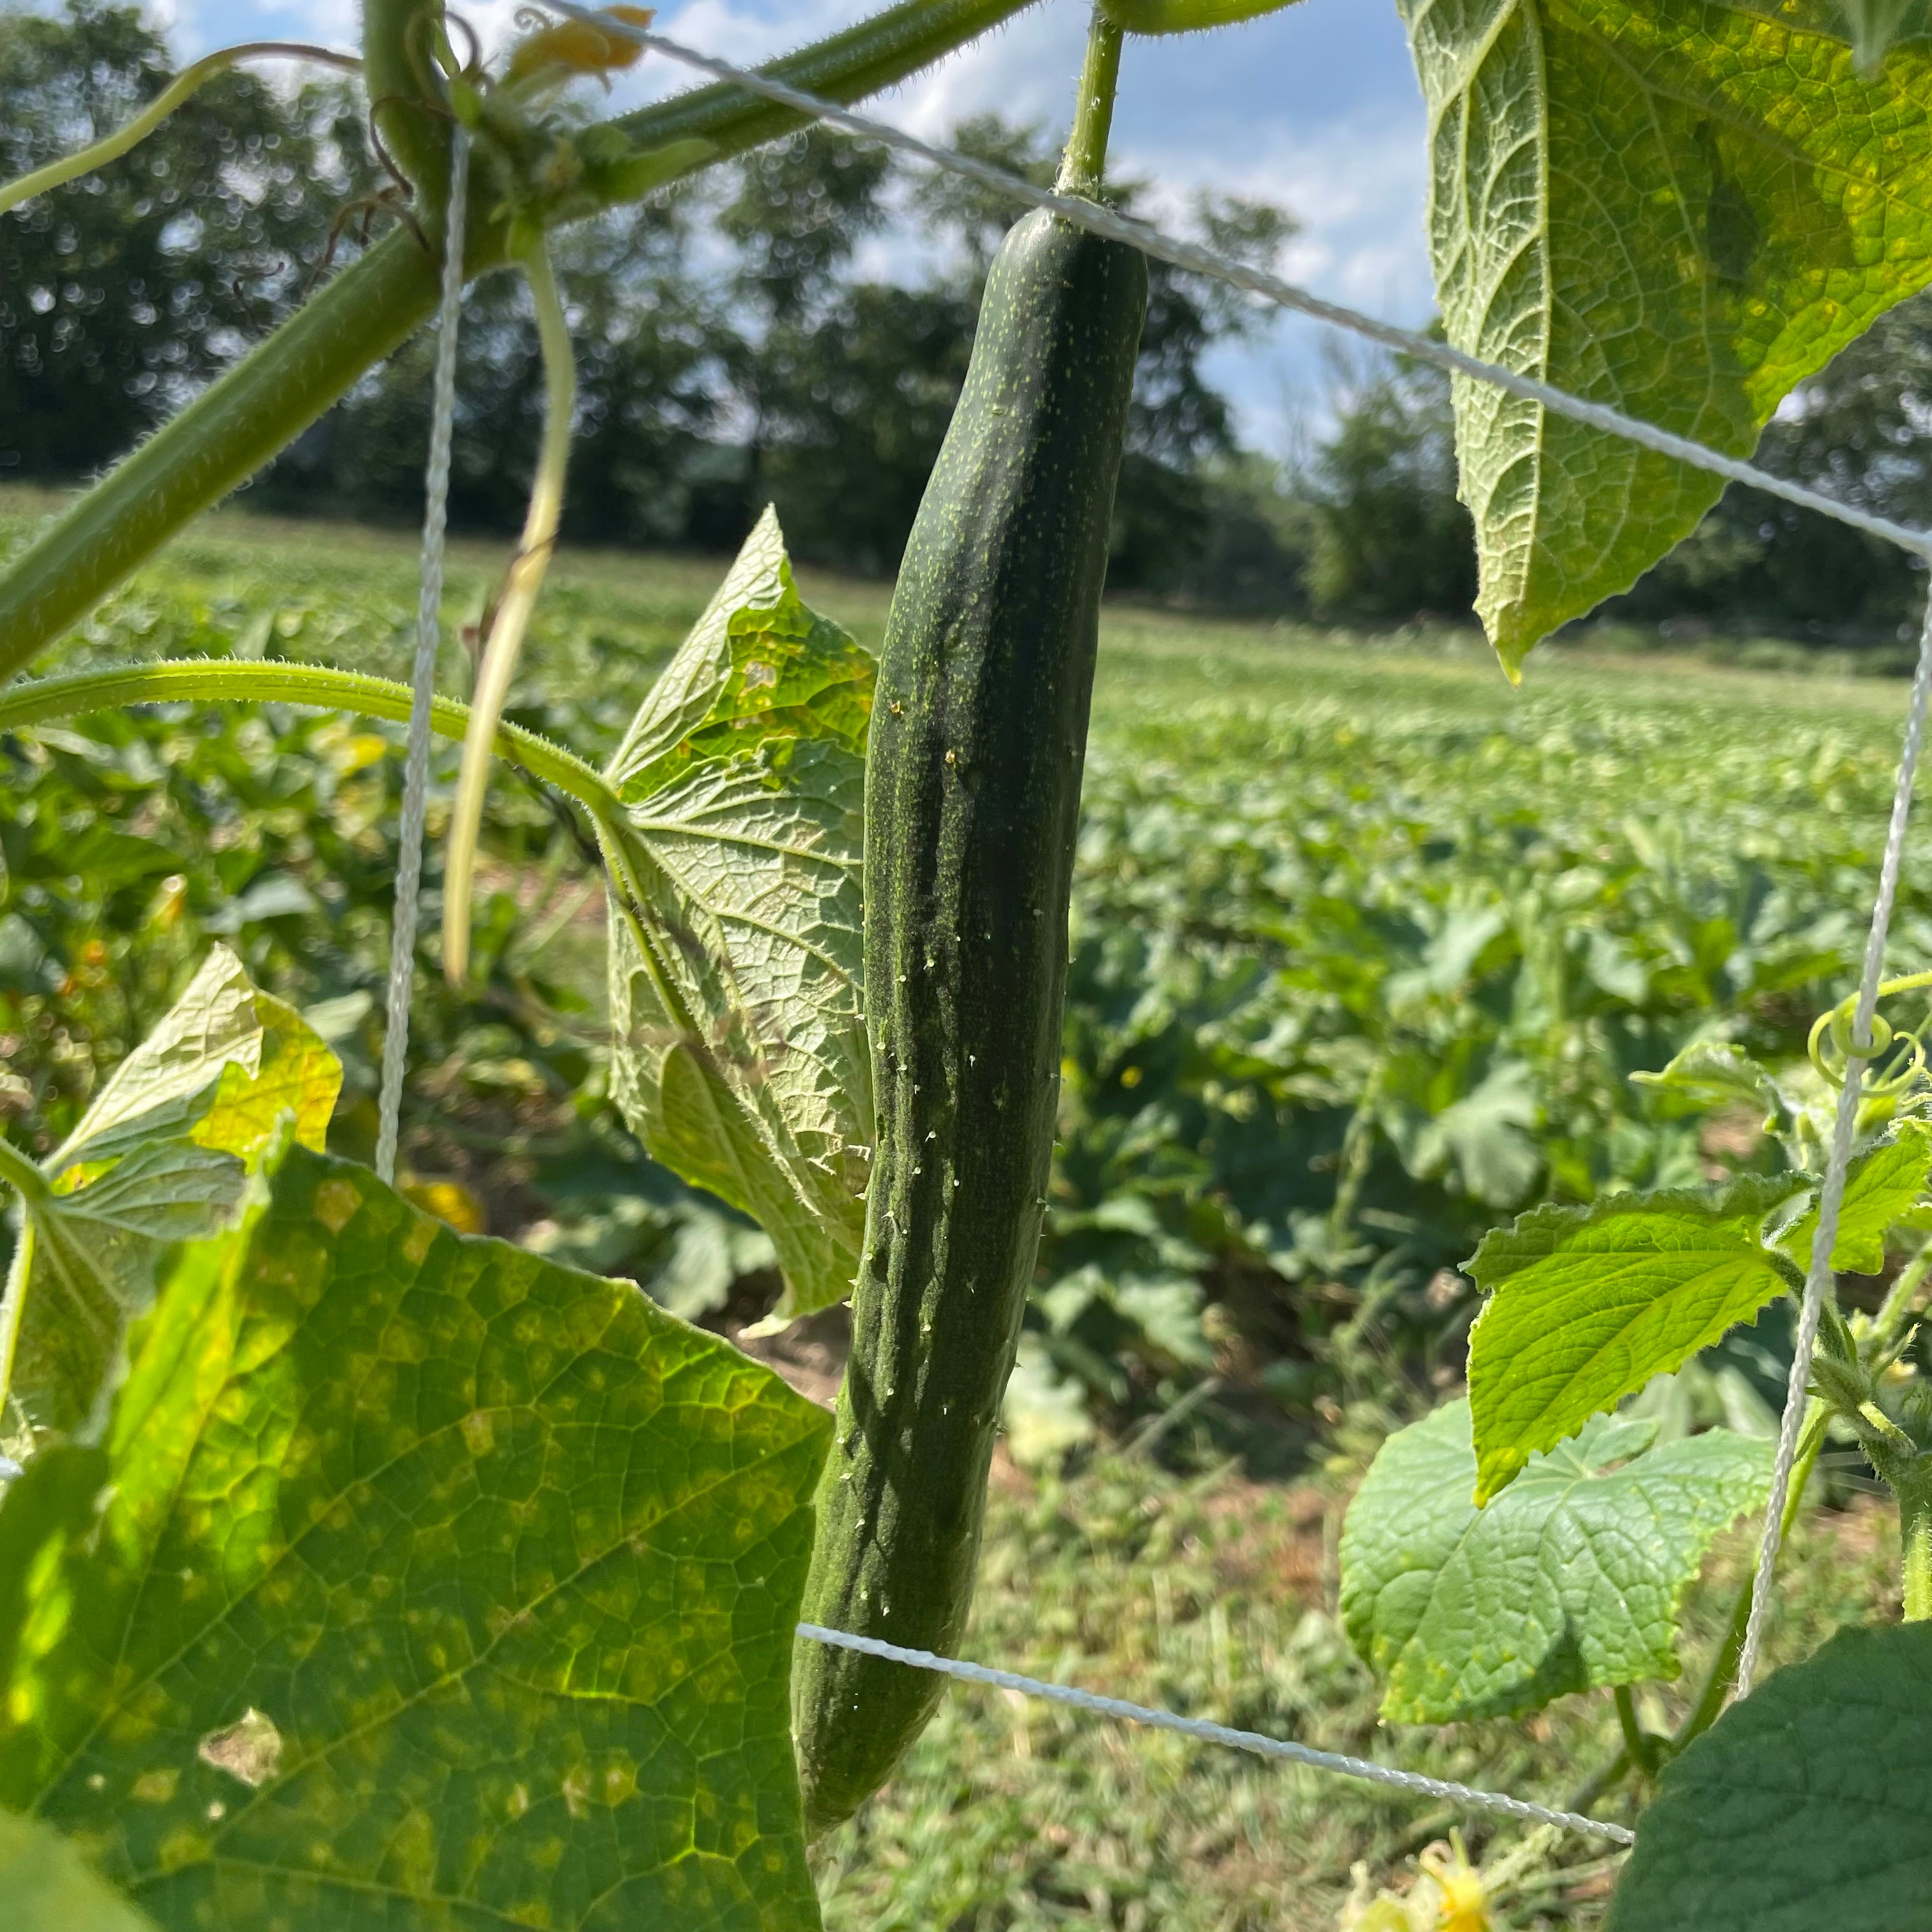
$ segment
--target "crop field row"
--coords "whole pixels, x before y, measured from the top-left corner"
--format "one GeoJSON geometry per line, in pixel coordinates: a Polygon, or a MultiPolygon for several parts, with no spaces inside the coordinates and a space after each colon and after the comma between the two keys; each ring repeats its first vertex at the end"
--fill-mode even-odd
{"type": "MultiPolygon", "coordinates": [[[[1772,1062],[1797,1064],[1812,1016],[1840,991],[1862,940],[1902,702],[1897,685],[1550,653],[1514,693],[1472,638],[1376,639],[1215,623],[1124,605],[1107,616],[1081,840],[1055,1178],[969,1653],[1346,1750],[1377,1748],[1374,1689],[1332,1614],[1338,1504],[1382,1435],[1457,1379],[1474,1287],[1457,1270],[1484,1232],[1535,1201],[1703,1180],[1772,1158],[1748,1118],[1688,1118],[1630,1080],[1714,1028],[1772,1062]]],[[[390,729],[272,706],[199,713],[164,706],[26,734],[0,747],[20,775],[1,816],[0,1015],[15,1136],[44,1150],[168,1004],[213,936],[310,1017],[348,1068],[335,1142],[357,1155],[370,1145],[399,777],[390,729]]],[[[958,1692],[887,1792],[820,1851],[827,1923],[840,1928],[1330,1925],[1354,1861],[1396,1849],[1414,1808],[958,1692]]],[[[770,1247],[754,1228],[645,1160],[604,1097],[600,896],[574,836],[534,789],[504,782],[491,804],[476,977],[463,994],[419,970],[403,1166],[427,1205],[600,1270],[634,1275],[677,1312],[741,1326],[770,1299],[770,1247]]],[[[404,675],[416,568],[412,536],[276,524],[231,512],[203,522],[104,608],[62,664],[178,655],[296,656],[404,675]]],[[[537,621],[511,715],[578,746],[609,746],[718,578],[716,561],[564,554],[537,621]]],[[[1402,1746],[1438,1773],[1560,1798],[1609,1743],[1608,1709],[1573,1699],[1530,1726],[1466,1725],[1402,1746]]],[[[1795,1652],[1881,1597],[1886,1566],[1857,1509],[1810,1531],[1784,1638],[1795,1652]]],[[[1772,1320],[1710,1373],[1685,1376],[1658,1413],[1768,1426],[1784,1346],[1772,1320]]],[[[1901,968],[1932,952],[1932,851],[1910,850],[1894,946],[1901,968]]],[[[884,591],[805,572],[807,598],[875,645],[884,591]]],[[[1588,1924],[1605,1888],[1586,1858],[1536,1904],[1544,1922],[1588,1924]]],[[[452,634],[481,608],[494,552],[458,545],[447,609],[452,634]]],[[[1714,1641],[1714,1584],[1693,1601],[1688,1652],[1714,1641]]],[[[438,764],[430,826],[447,808],[454,756],[438,764]]],[[[19,496],[3,506],[17,532],[44,506],[19,496]]]]}

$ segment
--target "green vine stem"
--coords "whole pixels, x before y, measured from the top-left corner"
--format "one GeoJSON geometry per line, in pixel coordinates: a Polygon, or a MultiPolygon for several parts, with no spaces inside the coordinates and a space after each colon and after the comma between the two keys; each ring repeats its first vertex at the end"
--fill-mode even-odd
{"type": "MultiPolygon", "coordinates": [[[[331,281],[298,314],[134,453],[32,543],[0,578],[0,684],[14,676],[190,519],[230,493],[328,409],[367,371],[396,350],[434,310],[440,267],[406,231],[397,230],[331,281]]],[[[908,0],[871,20],[770,64],[770,73],[838,100],[854,100],[908,77],[1033,3],[1031,0],[908,0]]],[[[640,147],[692,137],[712,143],[692,169],[710,165],[797,128],[803,118],[734,86],[718,83],[626,117],[617,124],[640,147]]],[[[474,277],[505,263],[506,231],[480,207],[466,237],[466,260],[474,277]]]]}
{"type": "Polygon", "coordinates": [[[1055,185],[1058,193],[1097,197],[1102,188],[1117,89],[1123,40],[1122,29],[1096,4],[1091,20],[1072,128],[1055,185]]]}
{"type": "MultiPolygon", "coordinates": [[[[407,723],[412,695],[406,685],[364,674],[313,664],[188,658],[106,668],[20,683],[0,696],[0,732],[132,705],[160,703],[280,702],[407,723]]],[[[575,754],[522,728],[500,722],[493,737],[496,754],[578,802],[598,822],[622,822],[622,804],[601,774],[575,754]]],[[[430,725],[439,735],[460,742],[468,732],[470,707],[446,698],[434,699],[430,725]]]]}
{"type": "Polygon", "coordinates": [[[125,127],[79,151],[0,186],[0,215],[40,194],[53,190],[116,160],[144,140],[212,78],[254,59],[288,58],[332,67],[351,74],[360,72],[362,64],[355,57],[307,44],[267,41],[241,44],[212,52],[182,70],[158,96],[125,127]]]}
{"type": "Polygon", "coordinates": [[[49,1183],[36,1163],[0,1134],[0,1182],[12,1185],[26,1202],[37,1202],[46,1199],[51,1192],[49,1183]]]}
{"type": "Polygon", "coordinates": [[[370,121],[388,154],[430,208],[440,213],[448,194],[449,115],[446,88],[430,56],[442,32],[442,0],[364,0],[363,62],[370,121]]]}
{"type": "Polygon", "coordinates": [[[1899,1486],[1897,1492],[1900,1514],[1901,1563],[1904,1597],[1903,1620],[1908,1622],[1932,1619],[1932,1481],[1922,1478],[1899,1486]]]}
{"type": "Polygon", "coordinates": [[[406,338],[434,308],[439,270],[410,236],[398,231],[334,279],[269,340],[140,446],[33,542],[0,579],[0,683],[13,676],[190,520],[244,482],[406,338]]]}
{"type": "Polygon", "coordinates": [[[1103,0],[1111,19],[1128,31],[1140,35],[1157,36],[1198,32],[1244,22],[1281,10],[1292,0],[1103,0]]]}
{"type": "MultiPolygon", "coordinates": [[[[852,28],[768,64],[758,70],[841,104],[850,104],[895,85],[1036,3],[1038,0],[904,0],[852,28]]],[[[722,82],[711,83],[619,118],[614,124],[639,147],[692,137],[710,140],[727,154],[740,152],[798,130],[807,118],[798,112],[722,82]]]]}
{"type": "Polygon", "coordinates": [[[1659,1748],[1664,1741],[1644,1731],[1636,1710],[1633,1693],[1627,1683],[1614,1686],[1613,1697],[1626,1756],[1647,1776],[1654,1776],[1657,1770],[1659,1748]]]}
{"type": "Polygon", "coordinates": [[[445,974],[452,984],[460,984],[467,972],[473,868],[488,781],[492,742],[530,619],[557,541],[576,404],[576,369],[567,317],[547,252],[540,242],[524,266],[536,313],[546,388],[544,429],[523,536],[488,634],[476,679],[448,836],[442,902],[445,974]]]}

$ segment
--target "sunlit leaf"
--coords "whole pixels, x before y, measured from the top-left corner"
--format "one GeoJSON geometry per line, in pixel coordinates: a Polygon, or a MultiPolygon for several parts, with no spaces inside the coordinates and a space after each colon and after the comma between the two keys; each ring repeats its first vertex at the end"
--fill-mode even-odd
{"type": "Polygon", "coordinates": [[[1506,1494],[1480,1510],[1468,1501],[1476,1468],[1468,1402],[1454,1401],[1384,1442],[1349,1510],[1342,1538],[1340,1610],[1352,1642],[1385,1684],[1381,1714],[1390,1722],[1439,1723],[1528,1712],[1570,1691],[1676,1676],[1677,1605],[1716,1535],[1763,1501],[1770,1474],[1770,1443],[1718,1430],[1652,1449],[1654,1422],[1598,1417],[1551,1454],[1533,1457],[1506,1494]]]}
{"type": "MultiPolygon", "coordinates": [[[[1886,1233],[1915,1207],[1924,1195],[1932,1161],[1932,1124],[1916,1119],[1900,1123],[1891,1136],[1856,1158],[1848,1172],[1832,1258],[1834,1270],[1872,1274],[1883,1269],[1886,1233]]],[[[1800,1268],[1809,1268],[1819,1214],[1815,1204],[1780,1239],[1779,1245],[1800,1268]]]]}
{"type": "Polygon", "coordinates": [[[817,1924],[788,1732],[788,1666],[830,1419],[756,1363],[656,1310],[631,1286],[582,1275],[496,1241],[459,1237],[360,1169],[296,1148],[258,1180],[238,1229],[176,1250],[154,1309],[138,1328],[103,1447],[46,1450],[0,1504],[0,1802],[55,1823],[168,1932],[528,1926],[759,1932],[817,1924]]]}
{"type": "Polygon", "coordinates": [[[246,1179],[285,1119],[304,1144],[320,1147],[341,1082],[340,1063],[291,1007],[254,988],[232,952],[217,945],[170,1013],[108,1080],[64,1144],[43,1166],[52,1192],[26,1203],[27,1220],[0,1312],[0,1383],[8,1394],[8,1441],[16,1453],[49,1434],[67,1434],[85,1424],[113,1380],[124,1323],[152,1300],[154,1269],[167,1244],[212,1234],[234,1213],[246,1179]]]}
{"type": "Polygon", "coordinates": [[[1932,1624],[1842,1630],[1813,1657],[1772,1674],[1667,1767],[1655,1801],[1640,1814],[1636,1846],[1616,1886],[1606,1932],[1870,1932],[1918,1927],[1927,1922],[1928,1852],[1922,1821],[1932,1807],[1932,1624]]]}
{"type": "Polygon", "coordinates": [[[1661,1373],[1673,1370],[1790,1286],[1796,1271],[1762,1246],[1760,1232],[1771,1210],[1803,1183],[1751,1177],[1714,1194],[1690,1190],[1610,1196],[1584,1208],[1542,1207],[1485,1237],[1466,1269],[1490,1296],[1472,1333],[1468,1373],[1480,1506],[1502,1491],[1536,1452],[1546,1451],[1661,1373]]]}
{"type": "Polygon", "coordinates": [[[611,1004],[616,1052],[612,1089],[630,1124],[656,1159],[753,1216],[773,1240],[787,1285],[780,1318],[833,1304],[850,1292],[860,1244],[872,1132],[872,1086],[862,1015],[860,879],[865,745],[874,674],[872,658],[837,626],[808,611],[796,594],[776,519],[767,512],[709,607],[646,700],[607,773],[626,805],[626,825],[612,842],[611,1004]]]}
{"type": "MultiPolygon", "coordinates": [[[[1431,152],[1431,245],[1444,327],[1456,346],[1738,455],[1748,455],[1779,401],[1893,304],[1932,280],[1932,44],[1898,46],[1880,73],[1862,76],[1831,0],[1790,0],[1774,9],[1684,0],[1400,0],[1428,108],[1431,152]]],[[[1627,586],[1695,526],[1723,489],[1721,480],[1459,376],[1454,388],[1462,493],[1474,513],[1482,563],[1478,612],[1510,674],[1544,635],[1627,586]]]]}

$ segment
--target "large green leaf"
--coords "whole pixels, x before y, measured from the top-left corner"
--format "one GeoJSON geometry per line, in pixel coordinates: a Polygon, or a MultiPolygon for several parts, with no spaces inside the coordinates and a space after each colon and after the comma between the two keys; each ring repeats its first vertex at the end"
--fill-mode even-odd
{"type": "Polygon", "coordinates": [[[767,511],[721,588],[644,702],[607,773],[626,806],[626,824],[609,838],[613,871],[610,974],[616,1055],[613,1090],[628,1121],[657,1160],[752,1216],[772,1238],[787,1285],[778,1320],[836,1303],[850,1292],[862,1237],[874,1122],[862,992],[860,866],[866,740],[875,672],[871,656],[837,626],[808,611],[796,594],[776,518],[767,511]]]}
{"type": "Polygon", "coordinates": [[[1714,1195],[1689,1190],[1612,1195],[1583,1208],[1542,1207],[1486,1236],[1466,1267],[1490,1298],[1472,1333],[1468,1374],[1477,1460],[1476,1502],[1481,1506],[1511,1482],[1534,1453],[1546,1450],[1660,1373],[1673,1370],[1790,1285],[1793,1270],[1762,1245],[1759,1232],[1769,1211],[1801,1183],[1749,1177],[1714,1195]]]}
{"type": "Polygon", "coordinates": [[[1521,1714],[1571,1691],[1676,1676],[1677,1604],[1716,1535],[1763,1500],[1770,1474],[1771,1444],[1720,1430],[1652,1449],[1654,1423],[1600,1417],[1552,1454],[1534,1457],[1505,1495],[1482,1510],[1468,1501],[1475,1468],[1468,1403],[1457,1400],[1384,1443],[1348,1514],[1341,1544],[1341,1612],[1352,1643],[1386,1684],[1381,1714],[1391,1722],[1436,1723],[1521,1714]]]}
{"type": "MultiPolygon", "coordinates": [[[[1748,456],[1779,400],[1893,304],[1932,280],[1932,45],[1896,46],[1880,74],[1862,76],[1831,0],[1790,0],[1766,12],[1727,0],[1400,0],[1430,118],[1430,241],[1444,327],[1456,346],[1735,454],[1748,456]]],[[[1474,514],[1482,562],[1478,610],[1510,674],[1542,636],[1628,585],[1694,526],[1724,487],[1719,479],[1459,376],[1454,395],[1462,493],[1474,514]]]]}
{"type": "Polygon", "coordinates": [[[788,1727],[788,1664],[830,1418],[729,1346],[656,1310],[631,1286],[579,1274],[496,1241],[458,1237],[361,1169],[295,1149],[263,1180],[238,1230],[178,1250],[154,1311],[136,1331],[104,1448],[52,1448],[37,1457],[0,1506],[0,1804],[38,1812],[167,1928],[476,1932],[492,1925],[784,1932],[817,1924],[788,1727]]]}
{"type": "Polygon", "coordinates": [[[6,1923],[13,1932],[154,1932],[153,1922],[127,1902],[87,1866],[71,1845],[47,1825],[0,1810],[0,1898],[7,1900],[6,1923]]]}
{"type": "Polygon", "coordinates": [[[26,1199],[26,1223],[0,1311],[0,1388],[7,1394],[7,1445],[16,1454],[85,1424],[113,1382],[125,1321],[152,1300],[155,1265],[170,1243],[211,1234],[233,1216],[248,1175],[286,1117],[303,1144],[320,1148],[341,1082],[340,1062],[291,1007],[254,988],[234,953],[218,944],[155,1031],[130,1054],[93,1101],[69,1139],[42,1166],[50,1190],[26,1199]]]}
{"type": "Polygon", "coordinates": [[[1810,1658],[1772,1675],[1668,1767],[1655,1802],[1640,1817],[1635,1847],[1617,1886],[1606,1932],[1918,1932],[1932,1922],[1932,1840],[1924,1822],[1932,1811],[1932,1624],[1843,1630],[1810,1658]]]}
{"type": "MultiPolygon", "coordinates": [[[[1848,1172],[1832,1258],[1836,1270],[1871,1274],[1880,1272],[1884,1264],[1886,1233],[1920,1202],[1926,1190],[1928,1169],[1932,1169],[1932,1124],[1916,1119],[1900,1122],[1892,1135],[1856,1158],[1848,1172]]],[[[1809,1268],[1819,1214],[1815,1204],[1780,1238],[1780,1245],[1800,1268],[1809,1268]]]]}

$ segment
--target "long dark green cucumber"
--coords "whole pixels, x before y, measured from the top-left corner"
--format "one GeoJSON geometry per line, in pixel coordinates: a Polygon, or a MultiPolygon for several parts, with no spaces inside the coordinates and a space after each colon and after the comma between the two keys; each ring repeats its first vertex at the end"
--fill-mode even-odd
{"type": "MultiPolygon", "coordinates": [[[[866,782],[865,964],[878,1131],[864,1253],[853,1300],[854,1342],[823,1487],[806,1620],[914,1647],[949,1652],[962,1636],[972,1595],[992,1448],[1036,1257],[1055,1121],[1070,877],[1110,524],[1147,293],[1146,265],[1138,253],[1036,212],[1011,230],[993,263],[965,387],[916,518],[891,607],[872,724],[866,782]]],[[[839,1822],[878,1787],[926,1722],[944,1687],[931,1673],[801,1641],[794,1661],[794,1728],[809,1828],[839,1822]]]]}

